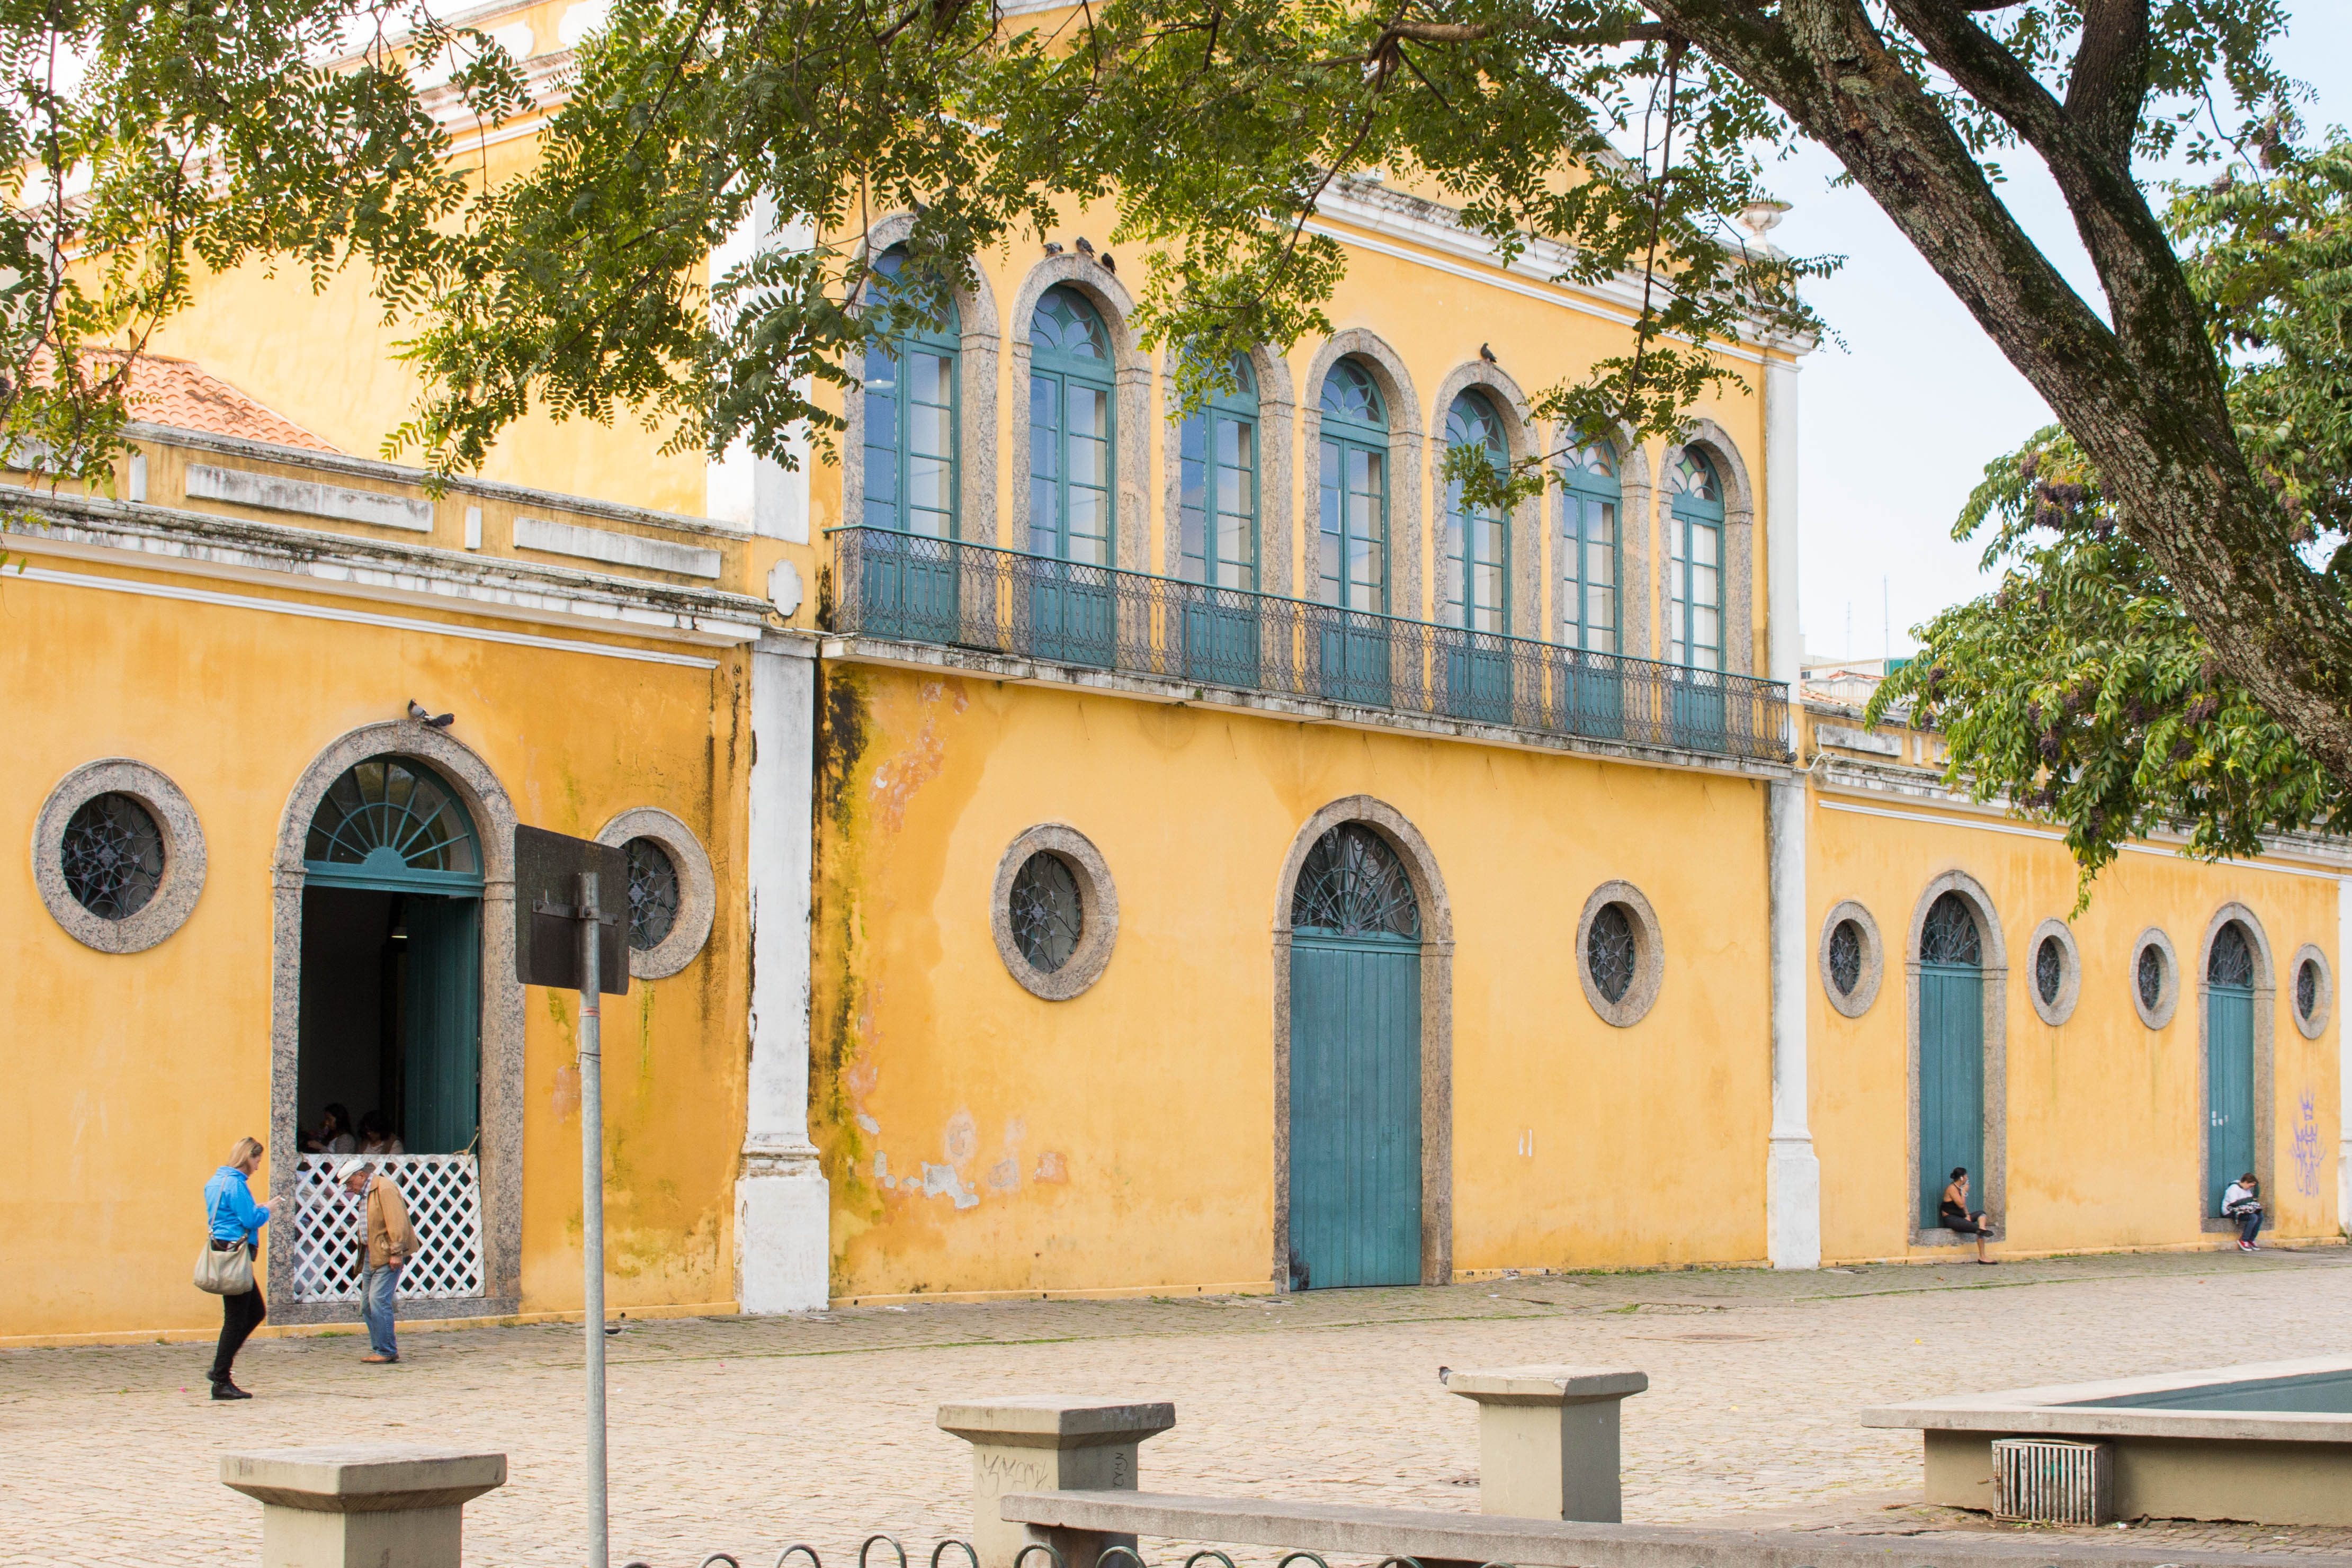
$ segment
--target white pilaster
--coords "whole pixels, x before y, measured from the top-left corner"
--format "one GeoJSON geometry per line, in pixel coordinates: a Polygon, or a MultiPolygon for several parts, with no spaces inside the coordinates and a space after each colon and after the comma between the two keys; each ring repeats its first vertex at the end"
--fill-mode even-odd
{"type": "Polygon", "coordinates": [[[2338,953],[2334,964],[2335,994],[2331,1009],[2338,1038],[2339,1067],[2339,1144],[2336,1222],[2339,1229],[2352,1230],[2352,1030],[2344,1024],[2342,994],[2347,956],[2352,956],[2352,878],[2339,879],[2338,953]]]}
{"type": "Polygon", "coordinates": [[[752,969],[746,1130],[736,1191],[736,1297],[741,1312],[765,1313],[822,1309],[829,1298],[829,1190],[808,1133],[810,958],[815,665],[812,642],[770,635],[752,650],[751,693],[752,745],[747,848],[752,969]]]}
{"type": "MultiPolygon", "coordinates": [[[[735,527],[753,535],[804,544],[809,540],[810,452],[805,439],[796,436],[787,445],[796,460],[793,468],[756,454],[741,440],[733,443],[722,456],[708,462],[705,512],[711,520],[735,527]]],[[[743,225],[711,254],[709,275],[714,287],[732,268],[752,258],[760,249],[804,248],[814,244],[814,228],[798,225],[778,229],[773,203],[763,195],[743,225]]]]}
{"type": "MultiPolygon", "coordinates": [[[[1805,781],[1801,778],[1768,786],[1769,936],[1771,989],[1772,1115],[1766,1177],[1768,1259],[1776,1269],[1818,1269],[1822,1260],[1820,1167],[1810,1130],[1807,1030],[1810,931],[1806,888],[1808,801],[1805,781]]],[[[1794,701],[1802,654],[1799,616],[1798,366],[1771,359],[1764,371],[1769,664],[1771,679],[1788,683],[1794,701]]]]}

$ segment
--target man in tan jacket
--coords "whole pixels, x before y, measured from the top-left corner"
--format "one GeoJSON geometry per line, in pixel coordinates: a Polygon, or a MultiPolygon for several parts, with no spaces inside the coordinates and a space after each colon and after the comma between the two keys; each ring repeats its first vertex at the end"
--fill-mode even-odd
{"type": "Polygon", "coordinates": [[[368,1159],[355,1158],[343,1165],[337,1173],[339,1185],[354,1197],[364,1193],[364,1235],[366,1261],[362,1281],[362,1316],[371,1340],[371,1354],[362,1358],[366,1364],[391,1364],[399,1360],[394,1330],[394,1298],[403,1265],[422,1249],[399,1188],[390,1176],[374,1172],[368,1159]]]}

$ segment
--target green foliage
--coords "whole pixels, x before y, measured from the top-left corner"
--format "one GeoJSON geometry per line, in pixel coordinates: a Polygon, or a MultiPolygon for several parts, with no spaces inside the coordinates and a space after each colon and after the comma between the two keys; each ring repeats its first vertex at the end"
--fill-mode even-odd
{"type": "MultiPolygon", "coordinates": [[[[2169,584],[2121,530],[2096,473],[2067,434],[2053,425],[1989,465],[1953,530],[1962,539],[1993,523],[1984,566],[2006,565],[1999,591],[1938,614],[1922,632],[1921,655],[1882,685],[1870,707],[1874,718],[1908,703],[1916,722],[1943,727],[1950,747],[1948,780],[1982,799],[2007,799],[2023,814],[2062,823],[2083,875],[2083,894],[2127,839],[2164,829],[2187,832],[2186,852],[2208,858],[2257,853],[2265,832],[2346,828],[2346,787],[2220,667],[2169,584]]],[[[2252,468],[2298,522],[2290,544],[2333,578],[2346,575],[2352,516],[2352,143],[2341,139],[2309,152],[2266,141],[2267,175],[2247,179],[2232,169],[2205,188],[2177,188],[2167,219],[2230,375],[2231,419],[2252,468]]]]}
{"type": "Polygon", "coordinates": [[[407,0],[323,5],[319,0],[50,0],[0,9],[0,446],[37,476],[108,484],[122,445],[132,361],[164,319],[188,302],[194,277],[259,259],[299,266],[315,287],[355,257],[394,277],[435,248],[432,225],[455,214],[465,193],[463,173],[447,162],[448,141],[423,105],[389,37],[394,26],[412,30],[411,52],[446,51],[461,97],[488,117],[512,113],[522,102],[516,66],[481,35],[446,28],[407,0]]]}
{"type": "Polygon", "coordinates": [[[1921,630],[1921,653],[1881,685],[1868,709],[1874,723],[1907,704],[1914,723],[1942,729],[1949,748],[1947,781],[1981,800],[2007,800],[2021,815],[2061,823],[2082,873],[2078,907],[2126,841],[2163,830],[2187,832],[2185,852],[2204,858],[2256,854],[2266,832],[2338,826],[2343,788],[2212,662],[2207,644],[2144,553],[2119,531],[2073,440],[2053,425],[2037,434],[2022,450],[1990,463],[1954,531],[1962,538],[1994,522],[1985,565],[2008,564],[1998,592],[1944,612],[1921,630]]]}
{"type": "Polygon", "coordinates": [[[472,206],[463,230],[404,291],[435,307],[406,350],[433,387],[416,419],[394,435],[444,467],[477,465],[504,427],[530,409],[609,420],[628,410],[683,448],[749,445],[787,462],[793,435],[836,427],[814,389],[851,386],[866,346],[919,319],[937,320],[942,287],[967,280],[981,251],[1045,238],[1076,204],[1114,204],[1110,242],[1140,282],[1138,322],[1148,350],[1175,345],[1180,399],[1204,396],[1234,352],[1323,333],[1343,249],[1310,219],[1343,193],[1390,203],[1404,180],[1439,186],[1506,259],[1540,258],[1542,272],[1590,287],[1638,272],[1654,277],[1625,352],[1542,398],[1538,418],[1667,431],[1703,391],[1733,379],[1708,350],[1744,333],[1811,329],[1794,284],[1818,267],[1726,241],[1716,216],[1762,195],[1753,146],[1786,133],[1762,96],[1681,47],[1628,37],[1654,25],[1625,0],[1461,0],[1383,13],[1329,0],[1108,0],[1045,36],[960,0],[717,0],[689,7],[622,0],[551,123],[541,166],[472,206]],[[885,300],[868,287],[863,238],[877,215],[917,212],[899,290],[885,300]],[[749,223],[782,237],[706,283],[704,260],[749,223]],[[1615,146],[1630,136],[1646,154],[1630,161],[1615,146]]]}

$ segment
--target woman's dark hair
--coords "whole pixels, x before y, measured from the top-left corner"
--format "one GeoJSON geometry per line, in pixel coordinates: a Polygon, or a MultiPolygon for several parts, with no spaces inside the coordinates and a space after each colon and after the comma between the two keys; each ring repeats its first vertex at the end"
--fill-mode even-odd
{"type": "Polygon", "coordinates": [[[2255,1173],[2250,1171],[2243,1174],[2240,1179],[2242,1184],[2252,1185],[2257,1182],[2258,1178],[2255,1173]]]}
{"type": "Polygon", "coordinates": [[[1968,1168],[1964,1166],[1957,1166],[1952,1169],[1949,1179],[1956,1181],[1968,1176],[1968,1168]]]}
{"type": "Polygon", "coordinates": [[[367,1139],[380,1139],[390,1136],[390,1128],[387,1121],[381,1110],[372,1110],[361,1118],[357,1129],[361,1136],[367,1139]]]}
{"type": "Polygon", "coordinates": [[[347,1107],[338,1103],[331,1103],[322,1107],[322,1119],[331,1123],[337,1132],[349,1132],[352,1130],[351,1114],[347,1107]]]}

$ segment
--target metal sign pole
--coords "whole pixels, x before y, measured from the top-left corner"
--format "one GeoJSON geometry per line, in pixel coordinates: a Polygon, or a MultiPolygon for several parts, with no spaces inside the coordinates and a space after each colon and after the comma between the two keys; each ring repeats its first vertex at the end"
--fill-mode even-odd
{"type": "Polygon", "coordinates": [[[597,873],[579,873],[576,911],[580,946],[580,997],[579,1065],[581,1079],[586,1374],[586,1473],[588,1512],[587,1568],[609,1568],[609,1529],[607,1494],[604,1322],[604,1263],[602,1167],[600,956],[602,943],[597,873]]]}

